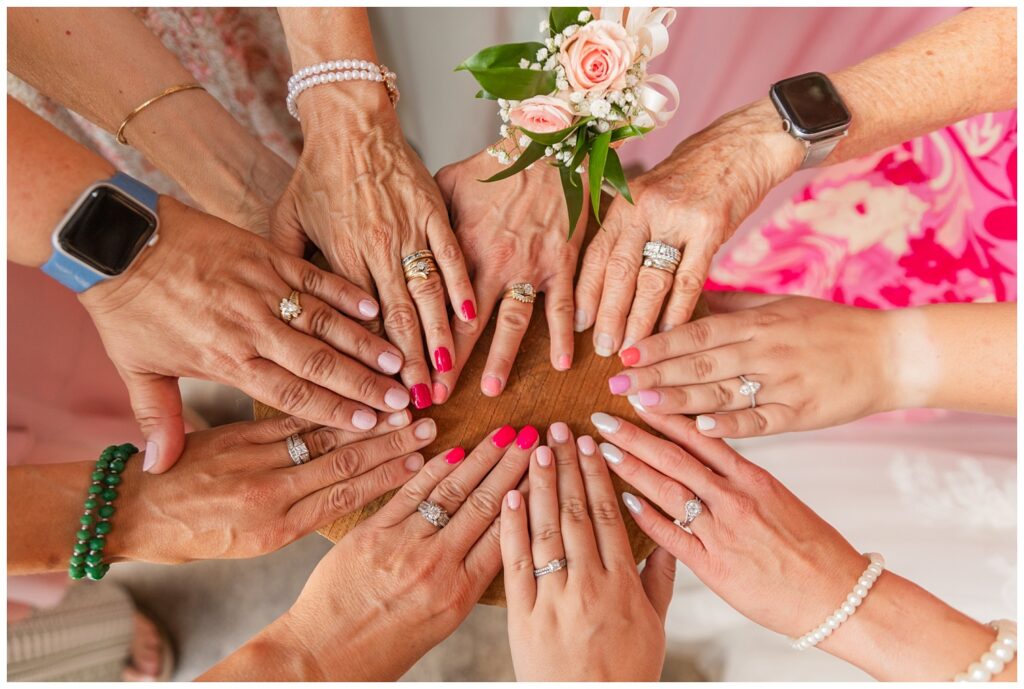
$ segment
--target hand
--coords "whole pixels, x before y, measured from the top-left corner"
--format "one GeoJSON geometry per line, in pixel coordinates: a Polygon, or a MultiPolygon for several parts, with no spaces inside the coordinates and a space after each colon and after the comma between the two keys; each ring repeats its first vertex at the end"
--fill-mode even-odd
{"type": "Polygon", "coordinates": [[[699,414],[696,427],[707,436],[737,438],[832,426],[900,406],[890,314],[881,311],[848,307],[819,299],[733,292],[706,292],[706,298],[715,314],[645,339],[622,352],[622,360],[631,367],[608,381],[613,393],[629,396],[634,405],[656,414],[699,414]],[[740,393],[742,375],[762,386],[755,396],[757,406],[752,409],[749,397],[740,393]]]}
{"type": "Polygon", "coordinates": [[[131,468],[124,473],[116,521],[110,537],[110,553],[118,559],[174,564],[203,559],[248,558],[271,552],[360,507],[413,477],[424,463],[417,451],[430,444],[437,432],[434,420],[422,419],[410,425],[411,414],[401,410],[370,432],[355,433],[324,427],[293,417],[280,417],[259,421],[238,423],[189,434],[182,457],[173,470],[159,478],[131,468]],[[310,460],[296,467],[287,451],[286,438],[298,433],[310,451],[310,460]]]}
{"type": "Polygon", "coordinates": [[[485,396],[498,396],[506,386],[519,347],[532,315],[533,305],[502,296],[513,284],[526,282],[545,295],[545,311],[550,330],[552,367],[565,371],[571,366],[574,346],[572,327],[573,300],[572,283],[586,224],[584,212],[571,239],[566,240],[566,209],[556,168],[540,163],[506,180],[487,184],[480,182],[502,168],[485,152],[441,169],[436,178],[447,203],[472,276],[480,310],[476,320],[452,319],[456,361],[451,371],[434,375],[435,398],[446,399],[497,304],[498,318],[480,385],[485,396]]]}
{"type": "Polygon", "coordinates": [[[661,548],[651,555],[642,574],[638,574],[609,473],[590,435],[578,439],[580,459],[566,423],[555,423],[548,429],[548,446],[537,447],[530,463],[528,501],[517,491],[510,491],[502,506],[501,539],[511,652],[517,681],[658,681],[665,657],[665,617],[673,592],[675,560],[661,548]],[[565,557],[568,568],[535,578],[534,568],[565,557]]]}
{"type": "Polygon", "coordinates": [[[662,331],[688,322],[707,276],[709,265],[717,249],[729,238],[743,219],[756,208],[768,191],[797,169],[803,156],[800,145],[782,131],[779,115],[766,99],[727,114],[707,128],[682,142],[664,162],[629,183],[635,205],[616,197],[608,211],[601,230],[587,248],[576,290],[576,329],[581,332],[594,324],[595,352],[608,356],[652,334],[660,313],[662,331]],[[682,250],[682,260],[674,274],[657,268],[642,266],[644,244],[649,241],[660,241],[682,250]]]}
{"type": "Polygon", "coordinates": [[[364,92],[384,101],[362,109],[349,95],[332,89],[312,89],[299,99],[305,142],[295,175],[274,211],[271,234],[275,242],[294,255],[302,255],[307,237],[321,249],[333,270],[380,299],[384,330],[405,357],[401,378],[411,390],[414,404],[419,410],[431,405],[430,370],[424,357],[420,323],[436,370],[449,371],[454,350],[445,301],[446,290],[459,317],[467,320],[474,311],[474,297],[460,249],[449,226],[447,211],[433,179],[404,139],[396,117],[382,87],[374,84],[364,92]],[[431,249],[442,274],[406,281],[401,259],[417,251],[431,249]]]}
{"type": "Polygon", "coordinates": [[[158,208],[162,226],[159,243],[145,251],[126,274],[85,291],[80,298],[95,323],[109,355],[125,381],[137,419],[147,437],[145,469],[156,472],[167,470],[182,452],[184,433],[177,377],[194,376],[235,386],[254,398],[317,423],[350,430],[366,430],[378,424],[375,410],[390,411],[406,408],[410,398],[405,388],[385,374],[397,373],[403,360],[397,348],[373,335],[342,314],[361,317],[378,309],[367,293],[301,259],[289,256],[259,237],[163,197],[158,208]],[[288,324],[279,317],[279,302],[294,290],[301,292],[302,313],[288,324]]]}

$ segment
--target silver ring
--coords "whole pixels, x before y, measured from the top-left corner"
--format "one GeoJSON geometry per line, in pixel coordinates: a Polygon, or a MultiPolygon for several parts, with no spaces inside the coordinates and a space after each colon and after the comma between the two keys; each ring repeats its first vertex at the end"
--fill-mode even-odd
{"type": "Polygon", "coordinates": [[[445,527],[449,522],[450,518],[446,510],[441,506],[435,502],[428,500],[420,503],[417,509],[420,515],[428,522],[439,529],[445,527]]]}
{"type": "Polygon", "coordinates": [[[681,261],[682,253],[675,247],[659,241],[648,241],[644,246],[642,251],[643,259],[643,266],[650,267],[669,272],[674,273],[681,261]]]}
{"type": "Polygon", "coordinates": [[[310,460],[311,456],[306,444],[298,434],[294,434],[287,438],[286,442],[289,456],[295,465],[300,465],[310,460]]]}
{"type": "Polygon", "coordinates": [[[703,511],[702,500],[696,496],[684,503],[684,511],[685,517],[681,520],[674,520],[674,523],[681,528],[688,530],[691,523],[699,517],[703,511]]]}
{"type": "Polygon", "coordinates": [[[543,576],[566,568],[567,562],[565,558],[560,558],[562,559],[553,560],[543,567],[534,570],[534,574],[535,578],[539,578],[543,576]]]}
{"type": "Polygon", "coordinates": [[[762,386],[759,382],[750,380],[741,374],[739,377],[742,383],[739,389],[740,394],[749,397],[751,402],[751,408],[755,408],[757,406],[756,399],[756,395],[760,390],[762,386]]]}

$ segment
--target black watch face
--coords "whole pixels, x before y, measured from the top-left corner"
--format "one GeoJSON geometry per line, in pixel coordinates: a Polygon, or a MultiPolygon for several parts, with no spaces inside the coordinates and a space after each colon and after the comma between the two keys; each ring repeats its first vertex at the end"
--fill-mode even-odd
{"type": "Polygon", "coordinates": [[[811,135],[819,134],[848,125],[851,119],[851,115],[830,80],[821,73],[814,72],[783,80],[772,87],[778,103],[783,107],[788,117],[800,133],[811,135]]]}
{"type": "Polygon", "coordinates": [[[64,250],[104,274],[113,276],[123,273],[157,230],[156,218],[151,210],[139,204],[115,188],[101,186],[92,190],[63,228],[57,240],[64,250]]]}

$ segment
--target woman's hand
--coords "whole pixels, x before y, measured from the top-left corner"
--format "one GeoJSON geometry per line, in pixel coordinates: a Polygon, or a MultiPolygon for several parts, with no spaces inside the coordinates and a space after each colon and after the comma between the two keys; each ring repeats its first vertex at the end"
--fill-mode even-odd
{"type": "Polygon", "coordinates": [[[892,315],[881,311],[849,307],[818,299],[734,292],[707,292],[705,296],[715,314],[683,325],[671,331],[653,335],[622,351],[620,357],[629,368],[608,381],[613,394],[627,395],[636,408],[658,414],[699,414],[696,427],[709,436],[734,438],[820,428],[844,423],[871,414],[902,407],[892,315]],[[761,386],[755,395],[756,407],[751,407],[751,398],[741,393],[741,375],[761,386]]]}
{"type": "Polygon", "coordinates": [[[516,283],[531,283],[537,292],[545,292],[545,311],[550,332],[552,366],[557,370],[568,370],[573,360],[573,302],[572,285],[587,219],[584,212],[571,239],[567,239],[565,205],[556,168],[540,163],[506,180],[486,184],[481,182],[503,168],[485,152],[439,170],[436,179],[448,204],[452,221],[466,257],[480,310],[476,320],[452,319],[455,350],[454,369],[434,375],[435,402],[446,399],[497,306],[497,322],[480,385],[485,396],[498,396],[506,386],[520,344],[531,320],[533,305],[502,296],[516,283]]]}
{"type": "Polygon", "coordinates": [[[411,478],[423,465],[423,457],[416,451],[430,444],[436,434],[436,424],[429,418],[410,424],[411,414],[406,410],[394,413],[373,431],[356,433],[318,426],[294,417],[280,417],[259,421],[238,423],[189,434],[183,455],[171,472],[159,477],[130,469],[125,472],[108,551],[118,559],[174,564],[203,559],[246,558],[272,552],[341,516],[348,514],[411,478]],[[297,467],[290,457],[285,440],[297,433],[309,449],[310,459],[297,467]]]}
{"type": "Polygon", "coordinates": [[[662,331],[688,322],[705,281],[713,255],[770,190],[799,167],[803,148],[781,129],[779,114],[765,99],[725,115],[704,130],[685,140],[661,164],[630,182],[634,205],[619,197],[613,201],[601,230],[587,248],[576,290],[576,330],[582,331],[594,325],[595,352],[607,357],[650,335],[660,317],[662,331]],[[681,250],[682,260],[674,274],[657,268],[642,266],[644,244],[649,241],[659,241],[681,250]]]}
{"type": "Polygon", "coordinates": [[[449,225],[446,207],[430,174],[405,140],[383,85],[363,82],[309,89],[297,100],[304,132],[303,152],[289,186],[274,210],[271,232],[275,242],[293,255],[302,256],[308,238],[323,252],[333,271],[380,298],[384,331],[405,357],[401,377],[411,391],[414,405],[421,410],[431,404],[431,372],[423,353],[423,334],[436,371],[450,371],[454,349],[445,300],[446,292],[459,318],[469,321],[475,310],[473,293],[460,248],[449,225]],[[431,250],[441,273],[406,281],[401,259],[420,250],[431,250]]]}
{"type": "Polygon", "coordinates": [[[285,253],[259,237],[163,197],[158,211],[161,219],[160,242],[140,254],[140,259],[124,276],[98,284],[79,296],[95,322],[108,354],[125,380],[137,418],[147,438],[145,469],[156,472],[167,470],[182,452],[184,433],[177,377],[190,376],[231,384],[258,400],[320,424],[356,431],[371,429],[379,422],[374,410],[391,411],[406,408],[410,394],[391,377],[403,365],[400,351],[347,317],[365,318],[378,312],[373,298],[348,282],[285,253]],[[300,292],[301,314],[289,323],[282,321],[278,304],[294,290],[300,292]]]}
{"type": "Polygon", "coordinates": [[[548,429],[548,446],[537,447],[530,463],[528,500],[518,491],[510,491],[502,505],[501,538],[510,643],[516,676],[518,681],[658,681],[665,657],[664,620],[672,595],[676,561],[664,549],[654,551],[642,574],[638,574],[606,463],[598,456],[593,438],[584,435],[574,444],[567,424],[555,423],[548,429]],[[565,557],[567,568],[536,578],[533,570],[565,557]]]}

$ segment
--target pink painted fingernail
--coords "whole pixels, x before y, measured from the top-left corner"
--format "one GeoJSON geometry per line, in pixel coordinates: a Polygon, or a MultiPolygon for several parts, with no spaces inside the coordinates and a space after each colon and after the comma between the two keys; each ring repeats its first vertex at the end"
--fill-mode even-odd
{"type": "Polygon", "coordinates": [[[438,347],[434,353],[434,359],[435,367],[438,372],[447,372],[451,370],[453,366],[450,351],[445,347],[438,347]]]}
{"type": "Polygon", "coordinates": [[[567,441],[569,436],[569,428],[564,422],[557,422],[552,424],[549,430],[553,439],[559,443],[563,443],[567,441]]]}
{"type": "Polygon", "coordinates": [[[426,384],[420,383],[412,386],[409,391],[411,395],[413,405],[416,409],[421,410],[431,406],[431,401],[430,390],[426,384]]]}
{"type": "Polygon", "coordinates": [[[404,465],[408,471],[417,471],[423,466],[424,462],[423,458],[420,454],[415,454],[410,456],[405,460],[404,465]]]}
{"type": "Polygon", "coordinates": [[[539,436],[537,429],[531,425],[527,425],[520,430],[517,437],[517,446],[521,449],[527,449],[532,446],[539,436]]]}
{"type": "Polygon", "coordinates": [[[611,378],[608,380],[610,391],[614,394],[620,394],[624,393],[629,389],[631,382],[628,376],[619,374],[611,378]]]}
{"type": "Polygon", "coordinates": [[[596,452],[597,447],[595,442],[591,436],[582,436],[577,439],[577,444],[581,453],[586,456],[592,456],[596,452]]]}
{"type": "Polygon", "coordinates": [[[360,409],[354,412],[352,416],[352,423],[357,429],[364,430],[369,430],[375,427],[377,423],[377,419],[376,414],[367,410],[360,409]]]}
{"type": "Polygon", "coordinates": [[[402,364],[402,359],[396,355],[390,352],[385,352],[380,354],[377,361],[379,366],[384,373],[394,374],[400,371],[402,364]]]}
{"type": "Polygon", "coordinates": [[[662,398],[662,394],[655,390],[640,390],[638,393],[638,398],[640,403],[645,406],[652,405],[656,405],[660,403],[662,398]]]}
{"type": "Polygon", "coordinates": [[[630,347],[623,350],[620,354],[620,359],[625,366],[633,366],[639,361],[640,353],[636,347],[630,347]]]}
{"type": "Polygon", "coordinates": [[[558,359],[558,370],[564,371],[571,369],[572,357],[568,354],[561,354],[558,359]]]}
{"type": "Polygon", "coordinates": [[[498,396],[502,390],[502,383],[500,379],[494,375],[488,374],[483,377],[481,384],[482,389],[485,395],[492,397],[498,396]]]}
{"type": "Polygon", "coordinates": [[[476,313],[475,306],[472,300],[465,300],[461,307],[462,314],[463,314],[467,321],[471,321],[475,319],[477,314],[476,313]]]}
{"type": "Polygon", "coordinates": [[[433,401],[438,404],[444,403],[447,400],[449,393],[448,387],[444,384],[440,382],[435,382],[432,387],[433,401]]]}
{"type": "Polygon", "coordinates": [[[433,438],[436,433],[436,424],[433,419],[426,419],[417,424],[414,430],[414,435],[417,439],[426,440],[433,438]]]}
{"type": "Polygon", "coordinates": [[[542,467],[547,467],[551,465],[553,458],[553,452],[546,446],[539,446],[536,451],[535,454],[538,465],[542,467]]]}
{"type": "Polygon", "coordinates": [[[384,398],[385,403],[392,409],[401,410],[406,408],[409,404],[410,400],[410,396],[408,392],[401,388],[392,388],[385,393],[384,398]]]}
{"type": "Polygon", "coordinates": [[[516,490],[512,490],[507,493],[506,500],[509,508],[514,511],[520,509],[522,502],[522,497],[520,492],[516,490]]]}
{"type": "Polygon", "coordinates": [[[372,318],[377,316],[379,312],[379,306],[371,300],[365,299],[358,302],[358,310],[361,315],[367,318],[372,318]]]}
{"type": "Polygon", "coordinates": [[[508,424],[497,431],[495,435],[492,438],[492,443],[499,448],[504,448],[509,445],[516,436],[516,429],[508,424]]]}
{"type": "Polygon", "coordinates": [[[146,446],[143,464],[143,471],[147,472],[154,467],[158,459],[158,447],[155,441],[146,441],[146,446]]]}
{"type": "Polygon", "coordinates": [[[445,459],[448,464],[456,464],[464,459],[466,453],[463,447],[455,447],[445,455],[445,459]]]}

